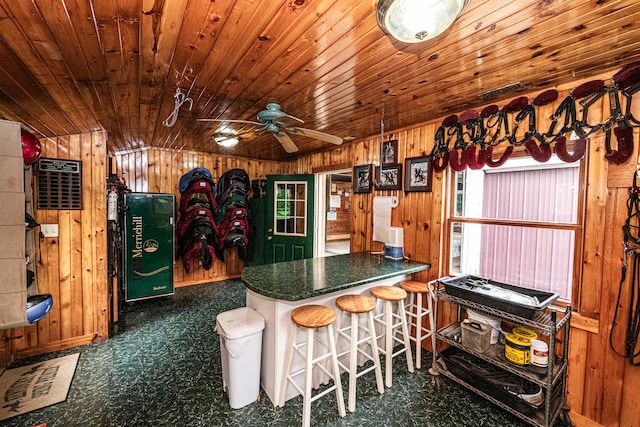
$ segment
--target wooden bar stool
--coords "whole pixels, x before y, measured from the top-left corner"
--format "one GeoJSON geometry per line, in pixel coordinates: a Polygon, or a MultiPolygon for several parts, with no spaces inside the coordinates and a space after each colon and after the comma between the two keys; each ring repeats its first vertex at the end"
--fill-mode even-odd
{"type": "Polygon", "coordinates": [[[338,354],[338,365],[349,373],[349,383],[348,408],[350,412],[355,411],[356,401],[356,382],[357,378],[373,370],[375,371],[378,393],[383,394],[384,390],[376,336],[373,312],[376,306],[375,299],[362,295],[345,295],[336,299],[335,305],[345,314],[350,314],[350,325],[339,328],[336,342],[340,343],[340,337],[345,338],[349,343],[349,349],[338,354]],[[368,328],[361,328],[365,332],[363,338],[360,338],[359,329],[359,318],[362,313],[367,315],[368,328]],[[358,355],[374,362],[372,366],[365,368],[358,372],[358,355]],[[349,366],[340,362],[340,357],[349,353],[349,366]],[[368,353],[359,347],[365,343],[369,344],[371,352],[368,353]]]}
{"type": "Polygon", "coordinates": [[[310,426],[311,403],[321,397],[335,390],[339,413],[342,418],[346,415],[334,336],[333,325],[337,315],[331,308],[320,305],[306,305],[294,309],[291,313],[291,321],[298,326],[297,331],[292,338],[292,345],[289,351],[285,374],[285,379],[280,397],[281,407],[284,403],[288,381],[300,392],[303,397],[303,405],[302,426],[310,426]],[[312,379],[314,366],[318,367],[333,380],[334,384],[312,397],[312,379]],[[304,362],[304,368],[291,373],[295,353],[299,354],[304,362]],[[328,351],[314,357],[314,345],[316,341],[326,346],[328,351]],[[323,327],[327,338],[326,344],[319,340],[316,331],[322,328],[323,327]],[[294,377],[304,374],[304,380],[303,389],[294,381],[294,377]],[[332,373],[321,363],[329,358],[331,362],[332,373]],[[298,343],[298,338],[303,328],[306,333],[306,340],[298,343]],[[305,351],[301,350],[306,347],[305,351]]]}
{"type": "Polygon", "coordinates": [[[432,341],[432,352],[435,347],[435,335],[433,329],[435,325],[433,315],[433,305],[431,295],[427,284],[419,281],[405,280],[397,284],[409,294],[409,304],[405,307],[408,318],[408,323],[409,329],[415,328],[415,335],[410,335],[410,340],[416,343],[416,349],[415,354],[416,360],[415,364],[417,369],[421,368],[421,342],[430,337],[432,341]],[[427,329],[423,324],[425,316],[428,316],[429,326],[427,329]],[[423,300],[426,293],[427,308],[423,307],[423,300]]]}
{"type": "Polygon", "coordinates": [[[407,295],[406,291],[398,287],[392,286],[376,286],[370,289],[370,293],[378,300],[384,301],[384,308],[382,313],[373,318],[384,326],[385,345],[383,349],[379,349],[379,352],[385,355],[385,385],[390,388],[392,384],[392,358],[404,352],[406,356],[407,364],[409,372],[413,373],[414,369],[411,352],[410,342],[404,304],[407,295]],[[402,330],[402,339],[396,338],[396,330],[400,326],[402,330]],[[396,352],[393,352],[395,343],[402,343],[402,348],[396,352]],[[396,312],[393,311],[393,303],[397,303],[397,308],[396,312]]]}

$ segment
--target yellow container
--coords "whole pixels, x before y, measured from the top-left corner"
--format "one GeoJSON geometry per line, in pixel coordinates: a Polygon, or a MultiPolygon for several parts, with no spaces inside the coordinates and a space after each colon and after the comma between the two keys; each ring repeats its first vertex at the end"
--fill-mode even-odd
{"type": "Polygon", "coordinates": [[[525,339],[530,340],[529,341],[537,339],[538,337],[537,333],[525,327],[521,326],[517,326],[512,329],[512,333],[515,335],[525,339]]]}
{"type": "Polygon", "coordinates": [[[512,363],[522,366],[527,366],[530,364],[531,342],[527,339],[526,339],[512,333],[505,336],[505,357],[512,363]]]}

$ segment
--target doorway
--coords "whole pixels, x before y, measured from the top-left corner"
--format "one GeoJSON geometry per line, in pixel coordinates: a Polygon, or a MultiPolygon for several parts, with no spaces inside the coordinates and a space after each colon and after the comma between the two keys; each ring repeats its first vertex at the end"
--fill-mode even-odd
{"type": "Polygon", "coordinates": [[[316,235],[314,253],[314,257],[324,257],[350,253],[352,190],[352,173],[350,169],[320,173],[316,175],[316,235]]]}
{"type": "Polygon", "coordinates": [[[265,262],[271,263],[309,258],[313,256],[314,237],[313,233],[314,207],[314,176],[309,174],[292,175],[268,175],[266,182],[266,217],[265,262]]]}

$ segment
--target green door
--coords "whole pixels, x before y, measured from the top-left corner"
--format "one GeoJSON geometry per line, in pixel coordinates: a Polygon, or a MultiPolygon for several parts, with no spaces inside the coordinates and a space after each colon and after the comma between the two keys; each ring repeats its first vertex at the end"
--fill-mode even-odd
{"type": "Polygon", "coordinates": [[[266,239],[266,262],[271,263],[309,258],[313,257],[314,180],[314,176],[309,174],[299,175],[268,175],[267,179],[266,239]]]}

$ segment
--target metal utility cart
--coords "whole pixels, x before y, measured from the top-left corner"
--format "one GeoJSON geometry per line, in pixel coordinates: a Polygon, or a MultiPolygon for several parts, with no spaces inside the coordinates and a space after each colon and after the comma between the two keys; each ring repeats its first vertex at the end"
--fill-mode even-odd
{"type": "MultiPolygon", "coordinates": [[[[437,330],[435,338],[450,345],[444,351],[434,351],[434,373],[442,374],[528,423],[535,426],[551,427],[556,420],[561,420],[567,425],[571,425],[565,403],[568,347],[569,341],[571,310],[570,306],[562,307],[546,304],[543,308],[523,311],[517,305],[489,299],[477,298],[471,293],[459,292],[457,288],[448,286],[453,280],[457,284],[465,280],[488,280],[472,276],[435,280],[435,317],[442,301],[447,301],[457,306],[457,317],[455,322],[437,330]],[[470,309],[482,315],[518,326],[523,326],[548,337],[548,367],[515,365],[505,357],[503,344],[493,344],[488,350],[480,351],[463,344],[458,336],[463,309],[470,309]],[[491,371],[494,376],[509,376],[525,383],[539,385],[545,400],[538,405],[531,404],[513,393],[491,384],[476,376],[474,372],[474,361],[477,366],[484,366],[483,372],[491,371]],[[556,335],[564,328],[561,354],[556,347],[556,335]],[[465,360],[464,364],[456,363],[456,360],[465,360]]],[[[511,285],[503,285],[514,289],[511,285]]]]}

